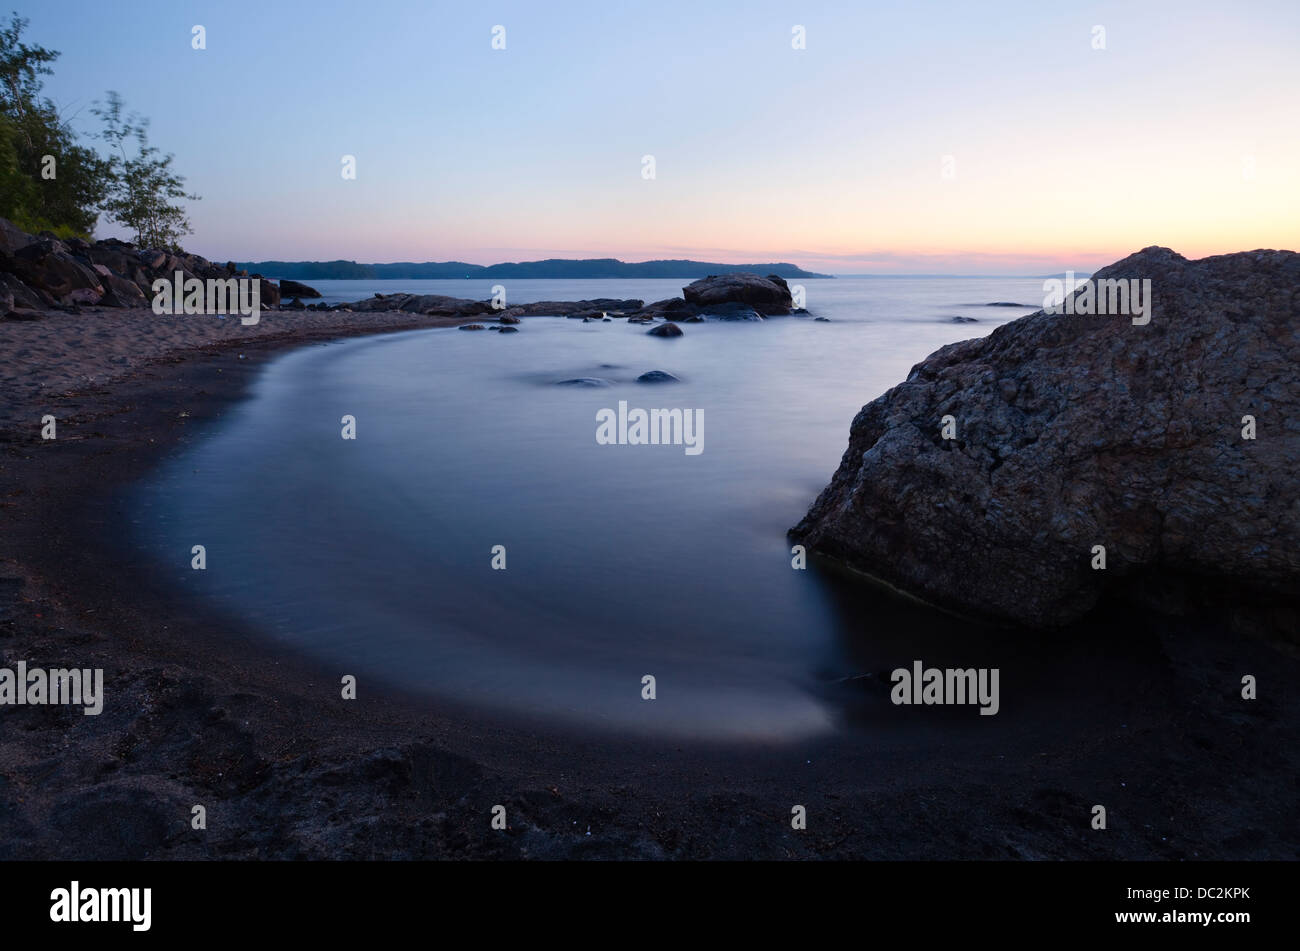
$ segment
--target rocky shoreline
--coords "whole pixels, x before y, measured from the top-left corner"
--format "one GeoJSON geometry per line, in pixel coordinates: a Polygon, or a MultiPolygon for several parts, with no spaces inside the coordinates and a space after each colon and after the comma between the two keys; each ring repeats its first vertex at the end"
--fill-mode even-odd
{"type": "Polygon", "coordinates": [[[858,858],[1101,859],[1296,858],[1300,840],[1294,816],[1278,814],[1292,800],[1297,732],[1296,662],[1253,642],[1226,644],[1217,630],[1151,620],[1071,632],[1052,651],[1080,651],[1079,664],[1133,657],[1109,676],[1115,697],[1102,716],[954,739],[948,727],[900,724],[883,734],[849,732],[795,745],[691,746],[508,722],[368,682],[353,703],[340,701],[336,673],[281,651],[232,620],[188,605],[120,540],[131,514],[120,494],[164,457],[207,435],[243,398],[265,361],[288,349],[361,334],[458,325],[467,318],[400,311],[283,313],[252,328],[230,320],[162,321],[146,310],[44,310],[39,320],[0,321],[0,349],[7,355],[0,423],[0,663],[103,668],[107,701],[100,717],[63,707],[0,707],[0,859],[858,858]],[[1270,673],[1270,692],[1244,714],[1216,674],[1242,665],[1270,673]],[[1085,817],[1100,788],[1115,817],[1109,833],[1090,833],[1085,817]],[[791,802],[808,806],[808,831],[790,829],[791,802]],[[40,439],[40,414],[58,418],[58,440],[40,439]],[[510,828],[490,830],[490,809],[505,803],[510,828]],[[190,827],[195,804],[207,808],[207,830],[190,827]]]}
{"type": "Polygon", "coordinates": [[[260,305],[269,310],[305,310],[353,313],[398,312],[436,318],[491,318],[507,324],[526,316],[561,316],[587,320],[626,318],[631,322],[758,321],[770,316],[808,313],[795,307],[789,286],[780,276],[732,272],[700,279],[683,288],[683,296],[646,304],[640,299],[598,299],[574,301],[546,301],[510,306],[499,300],[480,301],[440,295],[404,293],[375,293],[371,298],[346,304],[303,304],[303,299],[321,298],[320,291],[294,280],[273,281],[228,262],[220,266],[198,255],[162,249],[141,249],[113,238],[92,242],[75,238],[63,240],[48,232],[34,237],[0,217],[0,320],[39,320],[51,312],[78,313],[83,306],[144,310],[154,299],[154,282],[227,282],[233,279],[257,282],[260,305]]]}

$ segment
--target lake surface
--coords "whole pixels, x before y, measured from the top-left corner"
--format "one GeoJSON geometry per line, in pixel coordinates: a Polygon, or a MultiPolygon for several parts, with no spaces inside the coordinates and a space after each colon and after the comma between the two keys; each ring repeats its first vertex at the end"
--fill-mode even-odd
{"type": "MultiPolygon", "coordinates": [[[[648,337],[644,325],[526,317],[518,334],[437,329],[308,346],[266,366],[249,397],[207,439],[162,467],[131,496],[137,539],[176,584],[242,618],[266,636],[358,676],[361,690],[377,680],[515,716],[593,728],[711,740],[790,740],[870,720],[888,696],[870,692],[846,706],[836,687],[919,660],[938,666],[978,665],[987,650],[971,626],[870,591],[816,565],[794,571],[787,533],[836,470],[859,407],[906,377],[911,366],[944,344],[982,334],[1039,306],[1042,281],[1014,279],[842,279],[807,282],[809,310],[831,322],[789,316],[758,323],[687,323],[682,339],[648,337]],[[702,452],[688,455],[682,445],[600,445],[596,414],[621,402],[630,408],[702,410],[702,452]],[[681,383],[653,385],[634,382],[649,369],[673,373],[681,383]],[[190,548],[206,545],[207,570],[190,570],[190,548]],[[345,414],[356,418],[356,440],[340,438],[345,414]],[[572,378],[599,378],[605,387],[556,385],[572,378]],[[492,569],[492,550],[505,546],[506,570],[492,569]],[[641,699],[646,675],[655,677],[656,700],[641,699]],[[992,301],[1020,301],[1024,309],[983,306],[992,301]]],[[[511,302],[633,296],[653,300],[679,293],[682,281],[506,281],[511,302]]],[[[379,288],[486,298],[489,282],[412,281],[339,289],[318,282],[331,299],[355,299],[379,288]]]]}

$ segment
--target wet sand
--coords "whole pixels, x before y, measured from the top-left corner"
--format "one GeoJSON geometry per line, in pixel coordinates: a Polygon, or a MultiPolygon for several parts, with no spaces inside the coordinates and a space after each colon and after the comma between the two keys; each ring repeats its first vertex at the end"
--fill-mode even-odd
{"type": "MultiPolygon", "coordinates": [[[[353,335],[455,323],[405,314],[266,312],[255,328],[212,318],[158,318],[147,312],[100,311],[0,326],[0,662],[105,669],[104,714],[87,717],[76,707],[0,707],[0,858],[872,858],[1235,859],[1300,857],[1296,810],[1297,661],[1266,645],[1159,618],[1099,618],[1086,631],[1049,634],[1088,665],[1123,656],[1106,710],[1081,710],[1078,723],[1039,723],[993,740],[931,720],[874,737],[857,730],[799,744],[681,745],[505,721],[363,680],[356,701],[341,700],[338,673],[277,650],[237,624],[179,600],[117,536],[124,517],[116,494],[165,456],[197,439],[241,398],[263,362],[286,349],[353,335]],[[1260,676],[1260,699],[1245,706],[1230,687],[1239,670],[1260,676]],[[1109,829],[1089,829],[1094,803],[1108,807],[1109,829]],[[40,440],[40,416],[58,419],[58,440],[40,440]],[[807,806],[808,830],[791,830],[791,807],[807,806]],[[491,808],[505,805],[509,829],[491,830],[491,808]],[[195,804],[206,807],[207,830],[189,826],[195,804]]],[[[856,688],[872,703],[871,677],[856,688]]]]}

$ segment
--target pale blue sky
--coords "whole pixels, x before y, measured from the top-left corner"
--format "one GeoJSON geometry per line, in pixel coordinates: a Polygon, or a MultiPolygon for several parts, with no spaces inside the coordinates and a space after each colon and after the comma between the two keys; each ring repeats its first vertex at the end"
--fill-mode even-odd
{"type": "Polygon", "coordinates": [[[215,259],[516,260],[550,256],[685,257],[732,261],[781,259],[832,272],[1025,273],[1094,268],[1147,244],[1165,244],[1192,256],[1251,247],[1300,245],[1300,141],[1295,112],[1300,83],[1300,3],[854,3],[629,3],[231,2],[20,0],[17,10],[32,20],[27,39],[63,51],[46,91],[86,130],[95,127],[87,107],[111,87],[152,121],[152,135],[204,199],[192,206],[190,248],[215,259]],[[342,180],[340,158],[356,155],[357,180],[342,180]],[[206,27],[207,50],[190,48],[194,24],[206,27]],[[795,24],[806,27],[807,50],[790,48],[795,24]],[[506,50],[491,49],[491,29],[506,27],[506,50]],[[656,178],[642,179],[641,157],[655,155],[656,178]],[[1106,27],[1106,49],[1092,48],[1095,25],[1106,27]],[[953,178],[942,177],[943,156],[953,156],[953,178]]]}

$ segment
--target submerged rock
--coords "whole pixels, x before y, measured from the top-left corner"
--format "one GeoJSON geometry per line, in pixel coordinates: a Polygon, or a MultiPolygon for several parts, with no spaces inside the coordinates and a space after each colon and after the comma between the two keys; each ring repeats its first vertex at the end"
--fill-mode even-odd
{"type": "Polygon", "coordinates": [[[642,374],[636,378],[636,382],[653,384],[658,383],[665,383],[680,382],[679,378],[668,372],[659,370],[653,370],[642,374]]]}
{"type": "Polygon", "coordinates": [[[655,327],[648,331],[648,335],[652,335],[660,337],[681,337],[684,333],[677,324],[670,322],[666,322],[655,327]]]}
{"type": "Polygon", "coordinates": [[[978,319],[957,315],[950,318],[950,323],[966,324],[979,322],[978,319]]]}
{"type": "Polygon", "coordinates": [[[610,381],[602,378],[573,378],[560,381],[555,385],[582,387],[607,387],[611,385],[610,381]]]}
{"type": "Polygon", "coordinates": [[[459,329],[463,331],[479,331],[487,329],[484,324],[476,323],[472,323],[468,324],[460,325],[459,329]]]}
{"type": "Polygon", "coordinates": [[[1082,616],[1105,595],[1129,598],[1176,614],[1218,607],[1243,624],[1297,630],[1296,598],[1300,588],[1300,346],[1300,254],[1278,251],[1238,253],[1190,261],[1164,248],[1148,248],[1098,272],[1093,279],[1150,279],[1150,322],[1139,326],[1128,316],[1029,314],[978,339],[947,345],[916,366],[906,380],[863,408],[853,421],[847,449],[835,476],[791,535],[810,547],[922,598],[960,611],[1035,626],[1061,625],[1082,616]]]}
{"type": "Polygon", "coordinates": [[[519,328],[515,326],[502,326],[498,328],[500,333],[504,334],[519,333],[519,328]]]}
{"type": "Polygon", "coordinates": [[[724,321],[761,321],[765,318],[753,307],[740,303],[724,303],[709,307],[707,316],[714,319],[724,321]]]}

